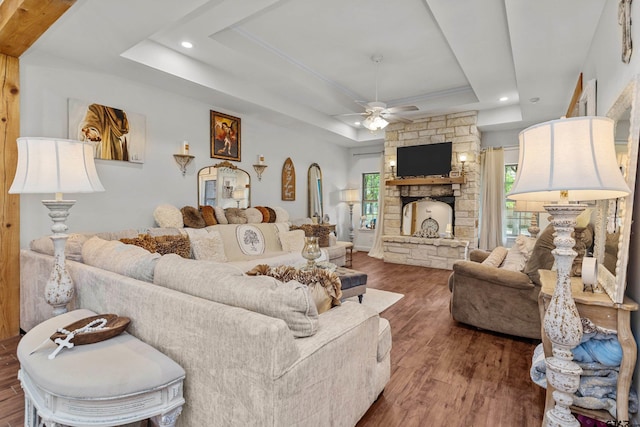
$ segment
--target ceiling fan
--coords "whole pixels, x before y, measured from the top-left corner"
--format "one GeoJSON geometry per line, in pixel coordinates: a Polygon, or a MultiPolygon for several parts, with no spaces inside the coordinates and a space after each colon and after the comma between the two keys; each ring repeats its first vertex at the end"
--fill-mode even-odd
{"type": "Polygon", "coordinates": [[[375,101],[367,102],[355,101],[365,109],[364,113],[347,114],[343,115],[361,115],[365,117],[361,124],[366,128],[372,131],[376,131],[385,128],[391,122],[396,122],[411,123],[413,121],[396,115],[396,113],[411,111],[417,111],[419,107],[413,106],[399,106],[389,107],[383,102],[378,101],[378,67],[384,57],[380,55],[374,55],[370,58],[376,65],[376,76],[375,101]]]}

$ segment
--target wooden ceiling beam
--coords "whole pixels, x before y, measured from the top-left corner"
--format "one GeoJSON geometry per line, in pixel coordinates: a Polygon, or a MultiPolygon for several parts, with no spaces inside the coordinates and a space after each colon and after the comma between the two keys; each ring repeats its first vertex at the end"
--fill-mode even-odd
{"type": "Polygon", "coordinates": [[[63,14],[74,4],[77,0],[4,0],[0,5],[0,53],[18,58],[63,14]]]}

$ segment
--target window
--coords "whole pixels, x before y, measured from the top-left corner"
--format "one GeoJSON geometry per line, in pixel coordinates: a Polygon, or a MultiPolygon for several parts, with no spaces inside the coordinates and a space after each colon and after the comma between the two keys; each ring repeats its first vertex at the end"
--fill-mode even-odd
{"type": "Polygon", "coordinates": [[[515,201],[507,199],[506,195],[511,191],[514,183],[517,170],[517,164],[510,164],[505,166],[504,182],[505,206],[505,221],[503,227],[503,232],[508,242],[507,246],[512,246],[508,243],[512,243],[519,234],[528,234],[527,230],[531,221],[531,213],[527,212],[515,212],[515,201]]]}
{"type": "Polygon", "coordinates": [[[360,226],[366,228],[375,228],[378,214],[378,202],[380,179],[380,173],[362,173],[362,215],[360,223],[360,226]]]}

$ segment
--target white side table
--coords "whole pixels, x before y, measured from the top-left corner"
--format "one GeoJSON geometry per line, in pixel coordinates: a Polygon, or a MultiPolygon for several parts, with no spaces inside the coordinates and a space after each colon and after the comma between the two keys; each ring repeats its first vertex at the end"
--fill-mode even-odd
{"type": "Polygon", "coordinates": [[[80,309],[50,319],[36,326],[21,339],[17,353],[21,366],[19,377],[25,396],[25,426],[31,427],[92,426],[118,426],[150,418],[153,426],[174,427],[185,401],[183,397],[183,382],[186,373],[179,365],[163,354],[129,334],[125,333],[101,342],[64,349],[53,359],[49,361],[48,356],[57,346],[51,341],[32,354],[30,353],[59,328],[79,320],[97,314],[88,310],[80,309]]]}

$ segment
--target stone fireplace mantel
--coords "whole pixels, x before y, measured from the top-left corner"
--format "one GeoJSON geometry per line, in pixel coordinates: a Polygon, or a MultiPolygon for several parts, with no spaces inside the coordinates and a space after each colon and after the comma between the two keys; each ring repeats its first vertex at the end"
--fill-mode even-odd
{"type": "Polygon", "coordinates": [[[385,172],[385,192],[383,226],[383,246],[385,262],[426,266],[436,268],[451,269],[454,262],[461,259],[466,259],[469,249],[477,248],[480,188],[479,181],[480,133],[477,128],[477,112],[471,111],[421,119],[408,124],[396,123],[388,126],[385,135],[385,164],[392,160],[396,160],[397,147],[447,142],[452,142],[452,171],[464,171],[464,175],[455,177],[423,177],[398,179],[389,172],[385,172]],[[421,198],[434,198],[444,195],[453,195],[454,222],[453,229],[454,239],[428,239],[402,235],[403,200],[421,198]],[[466,153],[468,158],[463,167],[458,158],[459,153],[466,153]]]}

